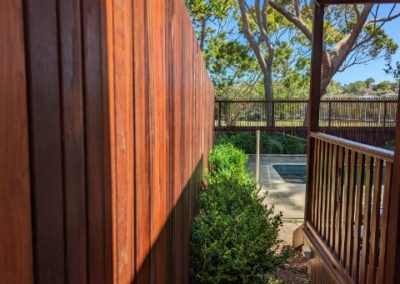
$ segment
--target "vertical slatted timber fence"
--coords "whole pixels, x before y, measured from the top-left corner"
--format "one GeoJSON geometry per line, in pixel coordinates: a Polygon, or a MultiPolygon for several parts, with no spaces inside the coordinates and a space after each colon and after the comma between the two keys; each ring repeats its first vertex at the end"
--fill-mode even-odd
{"type": "MultiPolygon", "coordinates": [[[[388,141],[394,139],[397,100],[389,99],[384,100],[376,99],[332,99],[321,101],[319,112],[319,122],[320,130],[326,133],[366,144],[377,146],[382,146],[388,141]]],[[[252,131],[259,130],[273,132],[279,132],[302,137],[307,139],[307,127],[306,118],[308,106],[308,100],[277,100],[271,101],[239,100],[233,101],[217,100],[215,104],[215,128],[217,132],[229,132],[252,131]],[[267,125],[267,115],[272,115],[274,119],[274,125],[267,125]],[[268,110],[272,110],[272,114],[268,114],[268,110]]]]}
{"type": "Polygon", "coordinates": [[[203,61],[184,2],[180,0],[79,0],[67,1],[45,0],[6,0],[0,2],[0,57],[2,62],[0,72],[0,198],[0,282],[17,283],[188,283],[190,225],[196,211],[194,204],[202,179],[213,137],[214,90],[203,61]]]}

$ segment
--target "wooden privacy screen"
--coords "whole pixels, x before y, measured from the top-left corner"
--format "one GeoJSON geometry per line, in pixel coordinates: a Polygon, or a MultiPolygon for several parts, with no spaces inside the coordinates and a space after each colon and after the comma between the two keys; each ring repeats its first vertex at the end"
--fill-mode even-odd
{"type": "Polygon", "coordinates": [[[30,192],[28,149],[27,107],[26,100],[25,65],[24,51],[23,24],[21,14],[22,6],[20,1],[6,0],[0,2],[0,283],[30,283],[32,279],[32,258],[30,192]]]}
{"type": "Polygon", "coordinates": [[[2,0],[0,4],[0,212],[0,283],[187,283],[189,271],[189,228],[196,210],[194,203],[207,162],[207,155],[212,144],[213,130],[214,93],[183,0],[77,0],[67,1],[45,0],[2,0]]]}

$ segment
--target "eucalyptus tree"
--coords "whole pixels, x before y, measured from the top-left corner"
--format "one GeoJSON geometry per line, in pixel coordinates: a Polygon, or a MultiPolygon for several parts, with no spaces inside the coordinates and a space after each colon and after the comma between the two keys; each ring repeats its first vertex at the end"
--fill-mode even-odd
{"type": "Polygon", "coordinates": [[[229,17],[231,9],[232,9],[234,2],[233,0],[186,0],[186,5],[190,12],[197,29],[199,30],[198,35],[198,39],[202,50],[204,47],[207,35],[207,30],[211,25],[215,25],[216,21],[221,21],[229,17]]]}
{"type": "MultiPolygon", "coordinates": [[[[398,61],[394,63],[393,64],[390,62],[387,63],[385,70],[384,70],[386,74],[390,75],[398,82],[400,86],[400,62],[398,61]]],[[[400,87],[399,85],[398,87],[400,87]]]]}
{"type": "MultiPolygon", "coordinates": [[[[274,100],[274,88],[273,84],[274,76],[274,68],[278,66],[277,62],[282,63],[277,69],[288,70],[288,61],[292,52],[291,46],[285,41],[280,39],[286,35],[285,19],[276,14],[269,6],[269,0],[254,0],[249,1],[243,0],[238,0],[240,15],[240,20],[238,24],[254,54],[257,61],[263,77],[264,95],[266,100],[274,100]],[[278,55],[280,60],[275,60],[278,55]]],[[[273,104],[267,104],[267,122],[268,126],[274,126],[273,108],[273,104]]]]}
{"type": "Polygon", "coordinates": [[[261,0],[255,0],[252,5],[243,0],[238,0],[241,14],[242,24],[242,31],[246,38],[256,57],[262,72],[264,81],[265,98],[268,100],[273,100],[273,69],[272,71],[275,49],[270,36],[269,26],[267,18],[267,13],[269,6],[267,0],[259,1],[261,0]],[[251,17],[253,17],[253,23],[256,25],[251,26],[251,17]]]}
{"type": "MultiPolygon", "coordinates": [[[[295,56],[295,50],[288,41],[289,35],[285,30],[290,24],[285,18],[271,8],[268,11],[268,17],[263,20],[268,27],[268,33],[262,34],[270,38],[272,44],[268,46],[259,41],[260,51],[253,47],[246,38],[246,31],[240,7],[237,0],[186,0],[195,28],[197,36],[203,51],[208,69],[217,91],[217,96],[226,98],[239,97],[253,97],[257,95],[263,96],[268,99],[273,99],[274,88],[273,81],[277,82],[278,97],[288,97],[284,94],[290,87],[290,83],[303,87],[308,80],[305,65],[305,60],[300,64],[301,60],[297,57],[295,65],[292,60],[295,56]],[[267,54],[272,47],[274,55],[267,60],[268,68],[264,63],[261,53],[267,54]]],[[[248,14],[248,24],[253,37],[259,37],[260,30],[257,26],[257,15],[254,7],[248,7],[248,3],[245,3],[248,14]]],[[[249,0],[250,6],[255,4],[249,0]]],[[[296,94],[297,90],[291,92],[296,94]]]]}
{"type": "Polygon", "coordinates": [[[237,90],[238,86],[244,85],[243,96],[253,90],[259,80],[258,71],[258,67],[254,59],[249,46],[242,40],[242,36],[237,29],[237,9],[236,0],[186,0],[186,4],[191,15],[198,40],[205,58],[206,64],[215,87],[217,96],[224,98],[230,97],[238,95],[237,90]]]}
{"type": "MultiPolygon", "coordinates": [[[[323,68],[321,94],[324,94],[329,84],[336,73],[341,72],[355,65],[365,64],[375,59],[384,57],[390,62],[391,56],[398,50],[398,45],[388,36],[384,30],[384,25],[388,22],[400,17],[400,13],[395,3],[387,11],[386,15],[382,16],[382,7],[379,3],[375,5],[371,4],[355,5],[331,5],[326,9],[323,54],[323,68]]],[[[300,34],[298,41],[302,43],[305,48],[310,49],[312,38],[312,31],[311,26],[313,13],[312,11],[313,0],[270,0],[268,4],[285,17],[300,34]]]]}

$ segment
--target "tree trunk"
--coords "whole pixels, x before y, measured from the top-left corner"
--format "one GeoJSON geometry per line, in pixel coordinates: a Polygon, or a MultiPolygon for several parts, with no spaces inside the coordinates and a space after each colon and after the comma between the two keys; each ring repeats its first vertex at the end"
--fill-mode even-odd
{"type": "Polygon", "coordinates": [[[206,33],[206,24],[207,20],[204,16],[201,21],[201,29],[200,44],[200,48],[203,52],[204,48],[204,45],[206,33]]]}
{"type": "Polygon", "coordinates": [[[270,127],[274,127],[275,123],[274,114],[273,91],[273,87],[272,72],[268,70],[264,70],[263,72],[264,82],[264,89],[265,99],[268,101],[266,105],[266,110],[267,126],[270,127]]]}
{"type": "Polygon", "coordinates": [[[329,76],[329,77],[322,78],[321,85],[321,91],[320,95],[322,96],[326,93],[327,89],[328,86],[331,81],[333,76],[329,76]]]}

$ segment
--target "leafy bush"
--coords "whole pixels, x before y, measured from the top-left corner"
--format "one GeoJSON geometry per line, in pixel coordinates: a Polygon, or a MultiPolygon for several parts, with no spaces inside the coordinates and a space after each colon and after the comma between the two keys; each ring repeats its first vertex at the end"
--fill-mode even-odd
{"type": "MultiPolygon", "coordinates": [[[[279,134],[272,134],[262,133],[260,139],[260,153],[265,154],[305,154],[307,146],[307,141],[294,137],[287,136],[279,134]]],[[[241,133],[232,134],[218,133],[216,136],[216,145],[222,144],[231,143],[235,146],[243,151],[248,154],[254,154],[256,146],[256,139],[254,133],[243,132],[241,133]]]]}
{"type": "Polygon", "coordinates": [[[262,205],[263,196],[259,196],[256,184],[250,174],[245,168],[247,157],[244,152],[238,149],[231,144],[225,144],[214,147],[209,159],[210,169],[206,176],[208,188],[200,192],[199,199],[199,205],[200,211],[193,224],[191,238],[191,283],[267,283],[268,279],[267,275],[284,264],[288,253],[278,255],[276,251],[279,243],[278,233],[281,223],[281,215],[274,215],[273,208],[262,205]]]}
{"type": "Polygon", "coordinates": [[[383,148],[384,148],[388,150],[394,151],[395,145],[395,140],[388,140],[388,142],[387,140],[383,146],[383,148]]]}

